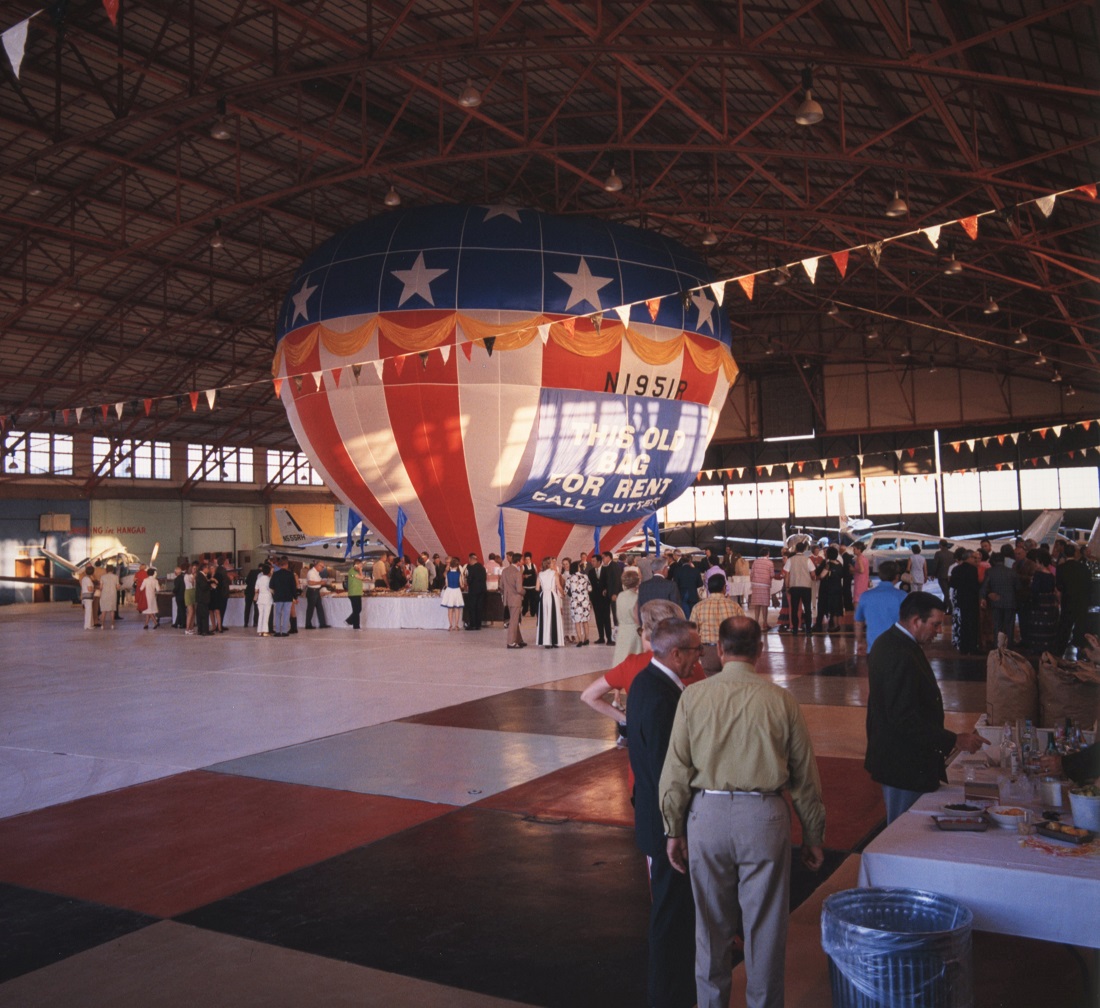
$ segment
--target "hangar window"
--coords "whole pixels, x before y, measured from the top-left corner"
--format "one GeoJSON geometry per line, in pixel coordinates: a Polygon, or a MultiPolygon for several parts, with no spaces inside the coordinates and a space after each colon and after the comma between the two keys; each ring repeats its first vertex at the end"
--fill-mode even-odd
{"type": "Polygon", "coordinates": [[[232,482],[249,483],[254,482],[253,449],[249,448],[195,444],[188,444],[188,474],[191,479],[213,482],[232,482]]]}
{"type": "Polygon", "coordinates": [[[120,440],[116,441],[106,437],[94,437],[92,444],[93,471],[99,475],[115,478],[146,479],[171,479],[171,448],[168,442],[120,440]]]}
{"type": "Polygon", "coordinates": [[[39,432],[26,432],[13,430],[5,433],[2,440],[3,472],[15,475],[21,474],[42,475],[54,474],[61,475],[72,475],[73,441],[72,436],[39,432]]]}
{"type": "Polygon", "coordinates": [[[272,484],[290,484],[323,486],[324,482],[314,469],[305,456],[300,453],[288,451],[268,450],[267,455],[267,479],[272,484]]]}

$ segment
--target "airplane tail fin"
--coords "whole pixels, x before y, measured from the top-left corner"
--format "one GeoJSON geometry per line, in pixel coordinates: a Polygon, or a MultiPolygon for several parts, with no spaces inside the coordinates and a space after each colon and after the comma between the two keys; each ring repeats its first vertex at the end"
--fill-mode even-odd
{"type": "Polygon", "coordinates": [[[289,545],[299,545],[307,540],[301,528],[288,510],[281,508],[275,508],[275,516],[280,535],[283,543],[289,545]]]}
{"type": "Polygon", "coordinates": [[[1042,541],[1052,533],[1056,533],[1064,515],[1064,510],[1052,509],[1047,509],[1040,512],[1036,519],[1021,533],[1020,538],[1025,540],[1031,539],[1038,543],[1042,541]]]}
{"type": "Polygon", "coordinates": [[[78,569],[77,565],[42,546],[34,547],[56,565],[65,569],[75,575],[78,569]]]}
{"type": "Polygon", "coordinates": [[[839,527],[841,532],[846,532],[849,528],[849,518],[847,513],[845,495],[842,488],[839,492],[839,527]]]}

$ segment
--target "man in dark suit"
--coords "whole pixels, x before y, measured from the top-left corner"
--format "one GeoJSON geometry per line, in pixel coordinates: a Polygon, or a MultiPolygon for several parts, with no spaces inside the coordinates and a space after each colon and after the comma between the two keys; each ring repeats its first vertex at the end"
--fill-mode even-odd
{"type": "Polygon", "coordinates": [[[634,678],[628,694],[627,731],[629,759],[634,776],[635,842],[648,859],[652,902],[649,925],[648,1008],[689,1008],[696,1003],[695,970],[695,910],[689,877],[674,870],[666,854],[667,841],[659,801],[659,783],[684,678],[701,653],[701,639],[693,623],[675,618],[661,621],[650,636],[654,659],[634,678]]]}
{"type": "Polygon", "coordinates": [[[928,592],[910,592],[902,602],[896,623],[877,637],[869,655],[869,691],[866,720],[868,742],[864,766],[875,781],[882,784],[888,824],[907,810],[923,794],[937,790],[941,781],[946,781],[946,755],[956,748],[975,753],[987,741],[977,733],[953,733],[945,728],[942,695],[922,646],[939,635],[944,619],[944,602],[928,592]]]}
{"type": "Polygon", "coordinates": [[[466,618],[466,630],[480,630],[484,611],[484,603],[487,586],[487,576],[485,568],[480,562],[476,554],[470,553],[466,570],[466,582],[467,586],[465,612],[466,618]]]}
{"type": "Polygon", "coordinates": [[[610,580],[608,571],[604,564],[604,557],[598,553],[592,553],[592,562],[587,572],[592,587],[591,598],[597,633],[597,644],[613,645],[611,622],[610,580]]]}
{"type": "MultiPolygon", "coordinates": [[[[638,598],[637,607],[638,611],[648,602],[658,598],[669,600],[681,606],[681,599],[679,589],[667,577],[667,561],[662,557],[657,557],[652,561],[650,578],[642,582],[638,590],[638,598]]],[[[635,620],[640,623],[640,619],[635,620]]]]}

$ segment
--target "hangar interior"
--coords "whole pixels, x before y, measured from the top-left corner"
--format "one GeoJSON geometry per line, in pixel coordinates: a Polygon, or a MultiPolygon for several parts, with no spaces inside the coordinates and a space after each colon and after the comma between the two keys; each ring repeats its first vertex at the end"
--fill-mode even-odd
{"type": "MultiPolygon", "coordinates": [[[[1097,478],[1100,382],[1096,270],[1100,35],[1094,3],[795,0],[524,0],[187,0],[60,0],[47,6],[10,0],[0,17],[0,425],[0,539],[25,547],[41,514],[108,515],[135,529],[144,510],[207,510],[202,525],[240,527],[243,547],[274,503],[331,508],[336,498],[313,480],[270,379],[277,314],[302,258],[339,229],[394,208],[452,202],[528,207],[654,229],[700,251],[723,288],[737,372],[695,490],[731,492],[788,478],[852,480],[865,505],[867,479],[931,475],[938,438],[943,472],[1024,473],[1079,469],[1097,478]]],[[[466,1005],[637,1004],[646,888],[630,840],[624,761],[604,725],[577,716],[576,693],[601,669],[598,656],[518,666],[484,643],[442,647],[425,631],[356,646],[296,638],[275,656],[229,634],[202,654],[126,622],[90,648],[74,614],[51,607],[2,606],[0,636],[5,693],[0,874],[8,934],[0,1004],[194,1004],[196,990],[210,1004],[364,1003],[466,1005]],[[340,777],[388,745],[403,761],[387,782],[340,777]],[[425,793],[423,780],[448,775],[457,743],[478,734],[450,793],[425,793]],[[491,765],[529,770],[482,784],[491,765]]],[[[858,777],[866,664],[846,642],[814,642],[797,656],[771,638],[766,668],[816,713],[816,742],[835,782],[858,777]]],[[[1088,1001],[1097,979],[1059,945],[983,934],[978,943],[978,1005],[1088,1001]]],[[[827,887],[848,884],[876,811],[841,793],[828,880],[804,887],[792,962],[804,964],[806,1006],[828,997],[814,914],[827,887]]],[[[979,714],[984,667],[941,650],[934,658],[955,724],[979,714]]],[[[1026,525],[1028,512],[1018,503],[954,512],[961,530],[1026,525]]],[[[776,535],[779,519],[729,518],[722,534],[776,535]]],[[[1069,523],[1088,526],[1096,508],[1069,508],[1069,523]]],[[[932,532],[933,512],[912,520],[932,532]]]]}

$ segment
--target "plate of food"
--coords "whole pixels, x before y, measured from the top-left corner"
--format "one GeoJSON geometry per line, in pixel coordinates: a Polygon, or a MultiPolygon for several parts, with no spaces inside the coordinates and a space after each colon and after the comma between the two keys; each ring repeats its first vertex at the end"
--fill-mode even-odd
{"type": "Polygon", "coordinates": [[[988,822],[979,815],[966,816],[954,815],[939,816],[933,815],[933,819],[938,829],[946,831],[974,831],[979,832],[988,830],[988,822]]]}
{"type": "Polygon", "coordinates": [[[943,813],[949,817],[979,817],[983,810],[982,806],[962,800],[958,800],[953,802],[947,803],[941,806],[943,813]]]}
{"type": "Polygon", "coordinates": [[[1045,821],[1037,825],[1036,831],[1045,837],[1073,844],[1083,844],[1095,839],[1096,834],[1091,831],[1064,823],[1045,821]]]}
{"type": "Polygon", "coordinates": [[[994,805],[986,809],[986,815],[1000,827],[1014,830],[1018,828],[1018,823],[1027,818],[1027,811],[1017,806],[994,805]]]}

